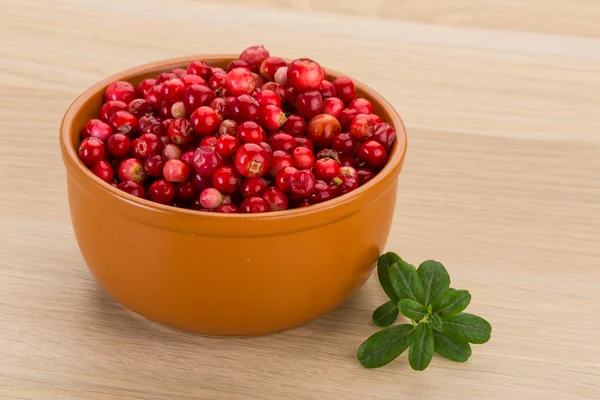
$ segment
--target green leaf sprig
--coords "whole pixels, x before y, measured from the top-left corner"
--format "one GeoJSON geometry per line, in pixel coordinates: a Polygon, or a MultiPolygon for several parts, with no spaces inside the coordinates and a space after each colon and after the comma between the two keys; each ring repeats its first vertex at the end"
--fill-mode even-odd
{"type": "Polygon", "coordinates": [[[481,317],[463,312],[471,302],[471,294],[467,291],[450,288],[450,277],[444,266],[439,262],[431,260],[425,261],[417,268],[401,259],[397,254],[390,252],[382,255],[378,258],[377,270],[380,283],[390,300],[377,308],[373,314],[373,325],[384,328],[368,338],[358,349],[357,358],[364,367],[375,368],[388,364],[409,348],[409,364],[415,370],[421,371],[427,368],[433,357],[434,352],[440,356],[456,362],[465,362],[471,355],[471,344],[482,344],[490,339],[492,329],[490,324],[481,317]],[[400,313],[411,320],[411,324],[400,324],[392,326],[400,313]]]}

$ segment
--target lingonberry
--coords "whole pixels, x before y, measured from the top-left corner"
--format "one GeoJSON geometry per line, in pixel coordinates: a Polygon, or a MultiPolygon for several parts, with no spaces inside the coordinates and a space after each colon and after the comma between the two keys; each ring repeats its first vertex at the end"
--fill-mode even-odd
{"type": "Polygon", "coordinates": [[[343,131],[348,131],[350,128],[351,124],[355,117],[359,114],[357,110],[353,109],[347,109],[349,108],[342,110],[342,114],[339,119],[341,126],[343,131]]]}
{"type": "Polygon", "coordinates": [[[356,89],[354,83],[350,78],[346,77],[339,77],[333,81],[333,85],[335,89],[336,97],[340,98],[344,103],[351,102],[349,101],[353,100],[356,94],[356,89]]]}
{"type": "Polygon", "coordinates": [[[326,149],[328,148],[320,150],[317,154],[317,159],[329,158],[335,160],[339,165],[339,156],[338,152],[332,149],[326,149]]]}
{"type": "Polygon", "coordinates": [[[278,188],[285,193],[288,193],[290,190],[290,186],[289,182],[291,177],[294,173],[298,171],[295,167],[286,167],[279,171],[275,179],[275,183],[278,188]]]}
{"type": "Polygon", "coordinates": [[[261,196],[268,186],[267,182],[264,178],[260,177],[254,177],[243,180],[241,186],[241,193],[244,198],[248,198],[254,196],[261,196]]]}
{"type": "Polygon", "coordinates": [[[202,106],[192,112],[190,116],[190,121],[194,132],[199,136],[203,136],[210,135],[215,133],[220,123],[220,118],[218,114],[215,110],[211,108],[206,106],[202,106]]]}
{"type": "Polygon", "coordinates": [[[166,160],[163,170],[163,175],[165,179],[171,182],[181,182],[185,181],[189,179],[191,174],[191,167],[186,163],[180,160],[176,159],[166,160]]]}
{"type": "Polygon", "coordinates": [[[216,189],[220,191],[221,193],[230,195],[238,191],[240,187],[241,183],[241,177],[234,167],[230,166],[221,166],[215,170],[212,176],[212,186],[216,189]]]}
{"type": "Polygon", "coordinates": [[[343,156],[340,156],[339,158],[340,166],[346,166],[357,167],[358,165],[358,159],[356,159],[352,156],[347,155],[343,156]]]}
{"type": "Polygon", "coordinates": [[[368,114],[371,119],[375,125],[382,123],[382,119],[378,115],[371,113],[369,114],[368,114]]]}
{"type": "Polygon", "coordinates": [[[172,111],[173,103],[172,103],[168,101],[164,100],[161,104],[159,111],[160,117],[164,119],[174,118],[172,111]]]}
{"type": "Polygon", "coordinates": [[[308,170],[299,170],[291,175],[289,182],[291,192],[300,196],[309,197],[315,190],[316,180],[312,172],[308,170]]]}
{"type": "Polygon", "coordinates": [[[324,99],[335,97],[336,93],[335,94],[335,89],[332,83],[326,80],[323,80],[320,85],[318,89],[324,99]]]}
{"type": "Polygon", "coordinates": [[[347,175],[339,175],[331,180],[330,184],[330,188],[334,197],[338,197],[351,191],[358,187],[358,181],[354,177],[347,175]]]}
{"type": "Polygon", "coordinates": [[[203,137],[199,144],[201,146],[205,146],[216,147],[217,141],[218,139],[215,137],[217,136],[210,135],[208,136],[203,137]]]}
{"type": "Polygon", "coordinates": [[[147,93],[156,83],[156,79],[152,78],[148,78],[143,80],[138,84],[138,85],[137,89],[139,93],[144,98],[146,97],[147,93]]]}
{"type": "Polygon", "coordinates": [[[296,114],[292,114],[288,116],[287,121],[283,124],[282,129],[284,132],[289,134],[295,137],[303,136],[306,130],[306,121],[300,116],[296,114]]]}
{"type": "Polygon", "coordinates": [[[325,78],[322,67],[317,62],[307,58],[301,58],[293,61],[288,67],[287,76],[288,84],[300,91],[313,90],[318,89],[321,83],[325,78]]]}
{"type": "Polygon", "coordinates": [[[368,182],[370,180],[375,176],[375,172],[369,168],[363,167],[357,169],[358,182],[361,186],[368,182]]]}
{"type": "Polygon", "coordinates": [[[204,146],[199,146],[194,153],[193,166],[198,174],[205,176],[212,176],[215,169],[224,164],[223,159],[216,150],[216,147],[204,146]]]}
{"type": "Polygon", "coordinates": [[[242,213],[254,213],[269,212],[269,206],[265,200],[260,197],[254,196],[246,199],[240,204],[240,209],[242,213]]]}
{"type": "Polygon", "coordinates": [[[162,85],[158,84],[149,89],[146,94],[145,96],[145,100],[156,110],[160,110],[161,105],[163,101],[163,98],[161,93],[162,87],[162,85]]]}
{"type": "Polygon", "coordinates": [[[361,144],[358,154],[360,159],[361,160],[367,163],[368,166],[373,169],[378,169],[384,166],[387,161],[388,156],[386,151],[384,147],[379,143],[373,140],[369,140],[361,144]]]}
{"type": "Polygon", "coordinates": [[[176,77],[180,78],[186,75],[187,74],[187,70],[182,68],[176,68],[171,71],[176,77]]]}
{"type": "Polygon", "coordinates": [[[202,207],[209,209],[214,209],[220,206],[223,202],[223,195],[217,189],[213,188],[207,188],[202,191],[199,197],[200,203],[202,207]]]}
{"type": "Polygon", "coordinates": [[[147,116],[143,116],[138,120],[137,129],[140,134],[152,133],[158,136],[166,136],[167,131],[162,121],[154,116],[150,116],[146,115],[147,116]]]}
{"type": "Polygon", "coordinates": [[[132,100],[136,98],[136,89],[131,83],[123,81],[117,81],[110,84],[107,88],[104,95],[105,101],[118,100],[127,103],[131,102],[132,100]]]}
{"type": "Polygon", "coordinates": [[[273,105],[260,106],[259,119],[261,125],[267,129],[272,130],[278,129],[280,127],[288,120],[281,108],[277,106],[273,105]]]}
{"type": "Polygon", "coordinates": [[[186,89],[194,85],[201,85],[206,86],[207,82],[201,77],[197,75],[191,74],[186,74],[180,78],[182,82],[183,82],[186,89]]]}
{"type": "Polygon", "coordinates": [[[117,100],[112,100],[103,104],[100,109],[99,114],[100,119],[105,122],[109,122],[111,118],[116,112],[121,111],[127,111],[128,109],[127,103],[117,100]]]}
{"type": "Polygon", "coordinates": [[[175,198],[178,202],[183,203],[188,203],[194,200],[198,196],[198,192],[192,181],[187,181],[176,184],[175,189],[175,198]]]}
{"type": "Polygon", "coordinates": [[[164,179],[159,179],[151,184],[148,190],[148,195],[149,199],[155,202],[163,204],[171,204],[175,196],[175,189],[174,185],[170,182],[164,179]]]}
{"type": "Polygon", "coordinates": [[[294,89],[292,86],[287,86],[285,89],[285,97],[288,103],[292,106],[297,106],[296,101],[297,103],[297,97],[299,93],[299,91],[294,89]]]}
{"type": "Polygon", "coordinates": [[[359,178],[358,173],[356,169],[350,166],[343,166],[339,168],[339,174],[342,175],[346,175],[351,176],[356,179],[358,179],[359,178]]]}
{"type": "Polygon", "coordinates": [[[240,144],[239,139],[235,136],[230,135],[226,134],[217,139],[216,146],[216,150],[222,158],[227,158],[233,156],[237,150],[240,144]]]}
{"type": "Polygon", "coordinates": [[[226,88],[227,73],[223,71],[224,72],[220,72],[213,74],[208,82],[208,86],[211,90],[215,91],[218,89],[222,88],[226,88]]]}
{"type": "Polygon", "coordinates": [[[359,141],[363,142],[367,140],[371,139],[374,133],[374,126],[373,122],[370,117],[366,114],[358,114],[352,121],[350,125],[350,133],[353,137],[359,141]]]}
{"type": "Polygon", "coordinates": [[[290,153],[296,146],[296,141],[294,137],[286,133],[278,132],[271,135],[268,142],[274,152],[275,151],[279,150],[290,153]]]}
{"type": "Polygon", "coordinates": [[[194,138],[192,126],[188,120],[184,118],[181,118],[176,120],[169,126],[168,131],[168,136],[171,141],[172,142],[178,145],[182,145],[187,144],[192,142],[194,138]]]}
{"type": "Polygon", "coordinates": [[[108,183],[112,182],[114,178],[114,172],[113,168],[109,162],[105,161],[98,161],[90,170],[97,176],[104,181],[108,183]]]}
{"type": "Polygon", "coordinates": [[[386,123],[380,123],[375,125],[373,134],[372,139],[379,143],[383,146],[385,150],[389,150],[392,146],[396,138],[396,133],[393,127],[386,123]]]}
{"type": "Polygon", "coordinates": [[[182,153],[180,147],[177,145],[172,143],[168,143],[170,144],[165,145],[162,151],[162,155],[165,159],[169,160],[170,159],[180,159],[182,153]]]}
{"type": "Polygon", "coordinates": [[[251,67],[250,66],[246,61],[241,60],[237,59],[239,60],[232,60],[228,65],[226,71],[229,72],[234,69],[237,68],[244,68],[250,71],[251,67]]]}
{"type": "Polygon", "coordinates": [[[206,61],[196,60],[198,61],[193,61],[188,65],[187,74],[197,75],[201,77],[206,81],[210,79],[213,72],[211,68],[206,61]]]}
{"type": "Polygon", "coordinates": [[[186,110],[184,103],[182,101],[178,101],[178,102],[173,103],[171,107],[170,113],[175,119],[184,118],[185,118],[187,113],[186,110]]]}
{"type": "Polygon", "coordinates": [[[226,80],[226,87],[229,93],[234,96],[240,96],[244,94],[249,94],[253,92],[256,86],[256,81],[253,75],[248,69],[244,68],[235,68],[227,73],[226,80]]]}
{"type": "Polygon", "coordinates": [[[262,89],[260,89],[265,83],[265,82],[264,78],[260,75],[256,73],[253,72],[252,74],[255,80],[255,88],[251,95],[254,96],[262,89]]]}
{"type": "Polygon", "coordinates": [[[99,122],[97,123],[91,128],[89,136],[94,137],[101,140],[101,141],[106,142],[110,137],[113,133],[112,132],[112,128],[107,124],[99,120],[95,120],[99,122]]]}
{"type": "Polygon", "coordinates": [[[150,133],[141,135],[139,138],[134,139],[132,143],[132,156],[141,159],[145,159],[152,155],[159,154],[161,153],[164,146],[163,145],[159,137],[150,133]]]}
{"type": "Polygon", "coordinates": [[[138,121],[134,115],[127,111],[117,111],[110,117],[109,122],[114,131],[128,135],[133,135],[137,127],[138,121]]]}
{"type": "Polygon", "coordinates": [[[162,177],[163,173],[163,170],[166,160],[163,156],[159,155],[154,155],[147,158],[144,162],[144,169],[149,176],[156,178],[162,177]]]}
{"type": "Polygon", "coordinates": [[[334,137],[332,141],[332,148],[337,151],[339,155],[343,155],[344,156],[349,155],[351,156],[355,154],[357,150],[357,140],[348,133],[341,133],[334,137]]]}
{"type": "Polygon", "coordinates": [[[263,200],[265,200],[270,211],[280,211],[288,209],[289,204],[288,203],[288,199],[286,195],[282,191],[276,187],[268,187],[262,195],[263,200]]]}
{"type": "Polygon", "coordinates": [[[273,105],[279,107],[281,106],[281,100],[279,96],[274,92],[270,90],[261,90],[255,97],[260,106],[273,105]]]}
{"type": "Polygon", "coordinates": [[[84,139],[91,136],[91,131],[94,126],[99,123],[103,122],[102,120],[98,119],[91,119],[86,122],[86,123],[80,132],[80,139],[84,139]]]}
{"type": "Polygon", "coordinates": [[[133,181],[142,184],[146,179],[147,175],[143,165],[142,161],[136,158],[127,158],[120,163],[117,170],[117,176],[120,181],[133,181]]]}
{"type": "Polygon", "coordinates": [[[374,111],[371,104],[367,99],[363,98],[356,98],[350,102],[349,107],[349,108],[353,108],[357,110],[360,114],[370,114],[374,111]]]}
{"type": "Polygon", "coordinates": [[[313,171],[315,178],[320,180],[329,181],[339,175],[340,171],[340,167],[337,161],[333,159],[329,158],[324,158],[317,160],[314,164],[313,171]]]}
{"type": "Polygon", "coordinates": [[[269,169],[269,174],[275,178],[281,170],[287,167],[290,167],[294,165],[293,160],[291,155],[281,150],[277,150],[273,152],[272,158],[271,165],[269,169]]]}
{"type": "Polygon", "coordinates": [[[182,100],[185,92],[185,85],[181,79],[177,78],[173,78],[162,83],[161,92],[163,99],[172,103],[182,100]]]}
{"type": "Polygon", "coordinates": [[[323,106],[323,102],[321,94],[317,91],[308,91],[298,94],[296,101],[296,112],[301,116],[307,119],[310,119],[321,113],[323,106]]]}
{"type": "Polygon", "coordinates": [[[261,126],[254,122],[250,121],[247,121],[240,124],[237,128],[237,136],[241,143],[254,143],[259,144],[265,141],[267,137],[265,132],[261,126]]]}
{"type": "Polygon", "coordinates": [[[191,113],[195,110],[202,106],[208,106],[212,103],[215,98],[214,92],[208,87],[204,85],[195,84],[188,87],[185,92],[183,98],[183,103],[187,112],[187,113],[191,113]]]}
{"type": "Polygon", "coordinates": [[[81,142],[78,150],[79,156],[83,163],[89,167],[93,166],[98,162],[103,160],[105,156],[105,148],[104,144],[100,139],[92,137],[88,137],[81,142]]]}
{"type": "Polygon", "coordinates": [[[230,113],[230,110],[231,106],[227,99],[223,98],[216,98],[210,103],[210,108],[214,109],[217,113],[220,119],[223,119],[228,117],[230,113]]]}
{"type": "Polygon", "coordinates": [[[242,52],[238,58],[248,63],[254,72],[258,72],[261,64],[266,59],[270,57],[270,52],[261,45],[259,46],[253,46],[249,47],[242,52]]]}
{"type": "Polygon", "coordinates": [[[188,150],[183,153],[180,158],[183,162],[185,162],[191,166],[193,165],[193,160],[195,155],[195,151],[193,150],[188,150]]]}
{"type": "Polygon", "coordinates": [[[277,70],[283,67],[286,67],[287,65],[286,61],[279,57],[270,57],[265,59],[260,66],[260,74],[265,80],[270,81],[274,81],[274,76],[277,70]]]}
{"type": "Polygon", "coordinates": [[[284,86],[287,85],[287,76],[288,68],[289,67],[285,66],[276,70],[276,71],[274,75],[274,81],[279,84],[284,86]]]}
{"type": "Polygon", "coordinates": [[[156,79],[156,84],[158,85],[163,83],[169,80],[177,77],[174,73],[170,72],[163,72],[159,74],[156,79]]]}
{"type": "Polygon", "coordinates": [[[292,152],[292,157],[294,165],[297,169],[308,169],[312,167],[314,163],[315,159],[314,155],[312,151],[304,147],[296,147],[292,152]]]}
{"type": "Polygon", "coordinates": [[[128,105],[128,111],[134,115],[138,120],[144,116],[149,115],[154,115],[154,110],[152,105],[145,100],[140,98],[131,101],[128,105]]]}
{"type": "Polygon", "coordinates": [[[234,161],[237,171],[243,176],[247,178],[262,176],[267,172],[270,166],[271,159],[271,155],[263,146],[253,143],[245,143],[240,146],[236,152],[234,161]]]}
{"type": "Polygon", "coordinates": [[[232,204],[222,204],[222,205],[218,207],[213,211],[220,213],[238,213],[240,212],[238,207],[232,204]]]}
{"type": "Polygon", "coordinates": [[[106,149],[109,155],[116,158],[121,158],[125,157],[129,154],[131,147],[131,140],[125,135],[120,133],[116,133],[108,138],[106,145],[106,149]]]}
{"type": "Polygon", "coordinates": [[[272,91],[277,94],[280,98],[281,102],[283,102],[286,98],[285,88],[281,84],[274,82],[267,82],[261,87],[261,91],[268,90],[272,91]]]}
{"type": "Polygon", "coordinates": [[[344,104],[339,98],[335,97],[330,97],[325,99],[323,103],[323,108],[322,112],[326,114],[332,115],[334,117],[338,119],[340,118],[344,109],[344,104]]]}
{"type": "Polygon", "coordinates": [[[308,201],[312,204],[317,204],[329,200],[334,197],[330,187],[328,183],[321,180],[317,180],[315,187],[315,191],[308,197],[308,201]]]}
{"type": "Polygon", "coordinates": [[[222,120],[217,131],[217,137],[221,137],[225,135],[236,136],[237,134],[237,130],[238,124],[234,121],[230,119],[226,119],[222,120]]]}
{"type": "Polygon", "coordinates": [[[212,176],[208,175],[208,176],[201,175],[199,174],[194,174],[191,180],[195,188],[201,191],[207,188],[212,187],[212,176]]]}
{"type": "Polygon", "coordinates": [[[249,95],[245,94],[234,98],[231,104],[230,112],[231,118],[239,124],[246,121],[257,121],[259,116],[259,104],[257,100],[249,95]]]}
{"type": "Polygon", "coordinates": [[[296,145],[296,147],[303,147],[308,149],[312,152],[314,152],[314,145],[311,140],[306,137],[295,137],[296,145]]]}
{"type": "Polygon", "coordinates": [[[125,181],[118,184],[117,183],[117,188],[139,198],[143,198],[145,197],[145,193],[144,189],[142,185],[136,182],[132,181],[125,181]]]}
{"type": "Polygon", "coordinates": [[[341,126],[338,120],[334,117],[328,114],[319,114],[311,119],[307,125],[306,136],[313,142],[315,146],[323,148],[330,147],[335,136],[341,133],[341,126]]]}

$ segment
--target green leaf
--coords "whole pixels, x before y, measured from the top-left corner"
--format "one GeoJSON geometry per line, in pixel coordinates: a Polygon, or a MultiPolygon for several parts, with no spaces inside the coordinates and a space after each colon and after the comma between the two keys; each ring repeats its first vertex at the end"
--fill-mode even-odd
{"type": "Polygon", "coordinates": [[[469,343],[463,340],[453,339],[434,331],[434,342],[435,352],[439,355],[449,360],[457,362],[464,362],[468,360],[472,353],[469,343]]]}
{"type": "Polygon", "coordinates": [[[377,271],[379,280],[382,287],[384,291],[390,299],[395,304],[400,300],[396,294],[394,290],[390,281],[390,276],[389,272],[391,265],[402,260],[397,254],[392,252],[388,252],[380,256],[377,263],[377,271]]]}
{"type": "Polygon", "coordinates": [[[389,326],[393,324],[397,318],[399,313],[398,307],[392,301],[388,301],[376,309],[372,317],[374,325],[378,327],[385,327],[389,326]]]}
{"type": "Polygon", "coordinates": [[[429,321],[431,325],[434,330],[440,330],[443,324],[443,323],[440,317],[436,314],[431,314],[429,318],[429,321]]]}
{"type": "Polygon", "coordinates": [[[456,315],[448,317],[442,317],[443,325],[439,332],[444,335],[454,339],[463,340],[471,343],[480,344],[487,342],[490,338],[492,329],[490,324],[484,319],[478,316],[466,313],[460,313],[456,315]]]}
{"type": "Polygon", "coordinates": [[[404,299],[399,301],[397,307],[402,314],[408,318],[415,321],[419,321],[425,317],[428,313],[427,308],[424,306],[413,300],[408,299],[404,299]]]}
{"type": "Polygon", "coordinates": [[[412,336],[408,358],[411,366],[414,370],[421,371],[427,368],[433,356],[434,350],[434,342],[433,333],[430,324],[426,323],[420,323],[416,328],[412,336]]]}
{"type": "Polygon", "coordinates": [[[420,265],[417,271],[423,286],[424,292],[424,297],[420,302],[425,305],[434,304],[443,296],[444,296],[449,288],[450,282],[450,277],[444,266],[439,262],[432,260],[427,260],[420,265]]]}
{"type": "Polygon", "coordinates": [[[465,290],[455,290],[448,293],[444,296],[439,301],[434,309],[437,314],[441,317],[449,317],[457,314],[461,312],[467,308],[471,300],[471,296],[469,292],[465,290]]]}
{"type": "Polygon", "coordinates": [[[423,304],[422,300],[424,297],[423,287],[418,275],[415,267],[401,260],[390,267],[389,275],[392,286],[396,294],[399,299],[410,299],[423,304]]]}
{"type": "Polygon", "coordinates": [[[359,348],[357,354],[357,358],[364,367],[369,368],[377,368],[385,365],[392,361],[396,358],[409,347],[414,327],[410,324],[400,324],[383,329],[369,337],[359,348]]]}

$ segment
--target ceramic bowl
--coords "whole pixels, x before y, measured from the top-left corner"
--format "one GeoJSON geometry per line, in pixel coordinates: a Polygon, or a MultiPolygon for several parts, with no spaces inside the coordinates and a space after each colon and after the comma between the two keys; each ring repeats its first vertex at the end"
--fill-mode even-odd
{"type": "MultiPolygon", "coordinates": [[[[163,205],[129,195],[100,180],[78,159],[79,132],[87,120],[95,117],[102,103],[104,90],[112,81],[125,80],[135,83],[164,71],[182,67],[194,59],[203,59],[213,66],[224,67],[236,56],[222,55],[201,55],[151,63],[116,74],[92,86],[76,99],[65,114],[60,130],[60,144],[67,175],[69,205],[74,232],[85,262],[101,286],[122,305],[149,319],[176,329],[208,335],[231,336],[253,336],[289,329],[319,317],[343,303],[367,280],[379,255],[386,244],[394,212],[398,179],[406,153],[406,134],[401,119],[389,103],[374,91],[356,80],[357,94],[370,100],[376,113],[397,130],[397,139],[387,164],[371,181],[346,195],[317,205],[279,212],[255,214],[224,214],[200,212],[163,205]]],[[[327,70],[329,80],[342,74],[327,70]]]]}

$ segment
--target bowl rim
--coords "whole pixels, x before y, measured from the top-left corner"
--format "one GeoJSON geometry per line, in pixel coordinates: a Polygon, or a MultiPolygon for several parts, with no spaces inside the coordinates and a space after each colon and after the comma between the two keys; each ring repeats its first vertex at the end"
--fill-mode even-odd
{"type": "Polygon", "coordinates": [[[247,220],[270,221],[301,217],[327,211],[352,202],[377,186],[384,185],[391,182],[393,177],[398,175],[406,155],[407,145],[406,129],[402,120],[396,111],[386,99],[370,87],[354,78],[331,69],[325,68],[328,77],[348,77],[354,82],[358,92],[363,92],[376,101],[389,114],[391,121],[384,121],[391,124],[396,132],[396,140],[392,148],[392,154],[384,168],[380,171],[368,182],[347,194],[321,203],[299,208],[279,211],[260,213],[226,213],[204,212],[157,203],[147,199],[134,196],[111,185],[100,179],[87,168],[79,158],[71,136],[76,116],[82,107],[95,95],[100,91],[104,91],[107,86],[114,81],[123,80],[128,81],[134,76],[156,71],[173,69],[186,65],[195,60],[204,60],[210,64],[227,59],[233,60],[239,57],[234,54],[200,54],[166,59],[139,65],[114,74],[92,85],[78,96],[72,103],[67,110],[61,121],[59,138],[63,160],[67,169],[67,173],[71,173],[68,166],[74,166],[80,174],[84,175],[101,190],[121,200],[125,203],[152,212],[157,212],[164,215],[185,215],[191,217],[199,217],[217,220],[247,220]]]}

